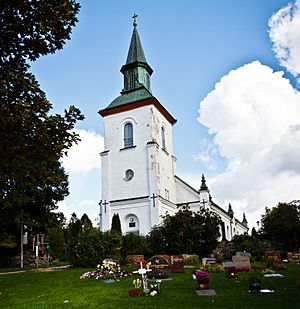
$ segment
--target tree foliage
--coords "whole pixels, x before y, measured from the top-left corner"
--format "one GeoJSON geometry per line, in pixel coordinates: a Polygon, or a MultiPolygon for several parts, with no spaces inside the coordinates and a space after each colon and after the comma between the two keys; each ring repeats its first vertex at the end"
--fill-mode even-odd
{"type": "Polygon", "coordinates": [[[253,257],[260,258],[263,256],[264,252],[262,245],[259,239],[255,236],[251,235],[251,236],[246,233],[239,235],[235,235],[232,240],[232,242],[236,251],[246,251],[251,253],[253,257]]]}
{"type": "Polygon", "coordinates": [[[15,0],[13,1],[2,1],[0,5],[0,146],[0,243],[12,235],[17,235],[17,225],[21,221],[27,225],[40,229],[47,223],[52,210],[56,208],[57,202],[63,200],[68,193],[68,179],[59,160],[79,138],[72,130],[76,122],[84,118],[79,109],[73,106],[66,110],[63,116],[57,114],[51,115],[52,106],[41,89],[34,75],[30,73],[28,61],[36,61],[40,56],[52,53],[62,48],[66,41],[70,38],[71,30],[77,21],[77,14],[80,6],[72,0],[63,0],[59,1],[51,0],[44,1],[30,0],[15,0]]]}
{"type": "Polygon", "coordinates": [[[136,255],[140,254],[147,255],[149,252],[149,245],[145,237],[144,236],[140,236],[133,233],[128,233],[122,237],[122,242],[121,255],[125,258],[129,255],[136,255]]]}
{"type": "Polygon", "coordinates": [[[114,214],[112,219],[111,230],[112,231],[113,231],[119,234],[122,234],[121,228],[121,224],[119,216],[119,214],[114,214]]]}
{"type": "Polygon", "coordinates": [[[74,266],[89,267],[94,266],[105,258],[110,257],[120,256],[120,252],[122,244],[122,236],[117,233],[108,231],[109,232],[102,232],[97,228],[93,227],[90,220],[87,215],[83,215],[81,219],[77,218],[76,214],[72,214],[66,233],[67,255],[74,266]]]}
{"type": "Polygon", "coordinates": [[[182,208],[174,216],[168,215],[165,216],[162,224],[153,228],[147,238],[151,249],[153,253],[179,254],[182,253],[198,254],[200,256],[210,253],[217,245],[217,240],[220,235],[219,228],[221,221],[218,215],[207,210],[202,209],[196,213],[191,211],[187,208],[182,208]]]}
{"type": "Polygon", "coordinates": [[[261,220],[262,224],[261,231],[263,237],[268,240],[276,242],[278,246],[278,249],[282,249],[285,251],[298,251],[300,247],[300,208],[296,201],[289,203],[280,203],[275,207],[271,209],[267,208],[261,220]]]}

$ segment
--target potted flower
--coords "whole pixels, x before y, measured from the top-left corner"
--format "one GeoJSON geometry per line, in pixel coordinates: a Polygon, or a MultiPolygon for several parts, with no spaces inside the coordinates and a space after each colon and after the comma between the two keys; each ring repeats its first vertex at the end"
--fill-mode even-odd
{"type": "Polygon", "coordinates": [[[198,270],[194,272],[193,277],[196,281],[197,279],[197,289],[208,289],[208,284],[211,278],[210,274],[206,271],[198,270]]]}
{"type": "Polygon", "coordinates": [[[129,296],[139,296],[143,295],[143,293],[141,289],[140,289],[142,284],[142,280],[138,279],[137,279],[133,280],[133,282],[134,288],[133,288],[129,290],[128,291],[129,296]]]}

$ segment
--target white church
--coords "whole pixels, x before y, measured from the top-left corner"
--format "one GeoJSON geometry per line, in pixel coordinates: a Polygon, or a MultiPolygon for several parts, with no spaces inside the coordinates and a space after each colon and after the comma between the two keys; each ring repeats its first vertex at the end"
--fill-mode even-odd
{"type": "Polygon", "coordinates": [[[102,116],[104,127],[104,150],[101,154],[102,166],[102,195],[100,205],[100,226],[102,231],[111,230],[112,216],[118,213],[123,233],[134,233],[140,235],[145,235],[149,233],[152,227],[161,223],[163,214],[176,214],[180,205],[189,205],[191,210],[197,211],[200,207],[204,207],[218,214],[222,220],[220,228],[221,236],[219,240],[231,240],[234,235],[248,232],[247,221],[244,214],[242,222],[236,219],[230,204],[227,211],[214,203],[202,174],[200,189],[196,190],[176,175],[176,158],[173,153],[172,146],[172,128],[176,121],[172,116],[152,93],[150,81],[153,70],[147,63],[138,33],[136,20],[134,19],[134,27],[126,63],[121,69],[124,79],[124,86],[120,95],[105,108],[98,112],[102,116]]]}

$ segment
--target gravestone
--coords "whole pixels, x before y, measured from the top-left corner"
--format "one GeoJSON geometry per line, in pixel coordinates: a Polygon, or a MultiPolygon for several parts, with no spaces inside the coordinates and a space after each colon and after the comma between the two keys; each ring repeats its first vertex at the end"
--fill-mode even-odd
{"type": "Polygon", "coordinates": [[[251,267],[250,263],[250,259],[249,256],[244,256],[236,255],[232,257],[232,260],[235,265],[237,271],[249,271],[251,267]]]}
{"type": "Polygon", "coordinates": [[[139,262],[144,261],[144,255],[140,254],[142,255],[127,255],[127,259],[131,260],[136,263],[141,263],[139,262]]]}
{"type": "Polygon", "coordinates": [[[266,261],[272,262],[275,263],[279,263],[281,262],[281,258],[280,253],[279,251],[272,250],[274,251],[268,251],[265,253],[265,257],[266,261]]]}
{"type": "Polygon", "coordinates": [[[202,258],[202,265],[213,264],[217,263],[216,262],[216,259],[215,258],[211,258],[205,257],[206,258],[202,258]]]}
{"type": "Polygon", "coordinates": [[[300,263],[300,252],[288,252],[287,255],[288,261],[291,263],[300,263]]]}
{"type": "Polygon", "coordinates": [[[241,252],[242,251],[237,251],[236,254],[237,256],[246,257],[252,258],[250,257],[252,256],[251,253],[245,251],[241,252]]]}
{"type": "Polygon", "coordinates": [[[223,269],[224,267],[225,272],[225,276],[228,278],[236,278],[236,275],[237,269],[234,262],[223,262],[222,265],[223,269]]]}
{"type": "Polygon", "coordinates": [[[171,271],[177,273],[184,273],[184,257],[181,255],[171,255],[170,257],[171,267],[171,271]]]}
{"type": "Polygon", "coordinates": [[[171,270],[169,261],[165,258],[161,256],[157,255],[152,257],[146,262],[146,267],[153,269],[148,273],[148,277],[151,279],[165,279],[169,278],[171,274],[171,270]]]}
{"type": "Polygon", "coordinates": [[[202,290],[196,290],[196,294],[199,296],[215,296],[217,295],[215,291],[216,290],[210,289],[204,289],[202,290]]]}

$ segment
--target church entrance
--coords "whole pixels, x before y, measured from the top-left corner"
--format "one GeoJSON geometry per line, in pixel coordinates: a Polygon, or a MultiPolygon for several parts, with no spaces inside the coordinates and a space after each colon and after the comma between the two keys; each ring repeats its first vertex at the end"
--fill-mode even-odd
{"type": "Polygon", "coordinates": [[[128,214],[125,219],[126,229],[126,234],[133,233],[136,235],[139,235],[139,221],[137,216],[133,214],[128,214]]]}

